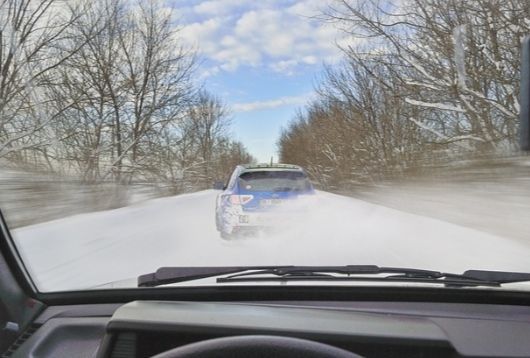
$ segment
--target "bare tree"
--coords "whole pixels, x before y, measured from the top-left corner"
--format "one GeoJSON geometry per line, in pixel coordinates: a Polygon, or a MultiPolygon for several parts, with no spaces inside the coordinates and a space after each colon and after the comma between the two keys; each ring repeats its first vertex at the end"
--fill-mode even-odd
{"type": "Polygon", "coordinates": [[[522,0],[501,1],[489,0],[460,1],[456,0],[407,0],[398,5],[372,0],[361,3],[347,0],[336,0],[326,15],[327,19],[336,23],[352,36],[359,39],[370,38],[370,46],[365,52],[353,47],[344,48],[345,54],[359,63],[376,62],[384,64],[394,69],[393,74],[401,79],[403,99],[407,104],[421,109],[421,117],[410,117],[411,121],[441,143],[455,143],[455,149],[474,150],[504,150],[515,147],[516,123],[519,106],[516,98],[518,78],[520,40],[529,30],[530,3],[522,0]]]}
{"type": "Polygon", "coordinates": [[[305,165],[321,185],[338,190],[359,182],[377,180],[419,170],[426,166],[479,155],[511,152],[516,145],[516,122],[519,106],[516,95],[520,52],[520,39],[529,31],[530,3],[520,0],[501,1],[489,0],[408,0],[396,3],[387,1],[370,0],[366,1],[335,0],[322,18],[340,27],[352,40],[351,45],[342,47],[345,61],[334,68],[328,68],[317,90],[319,97],[306,108],[284,132],[278,143],[282,159],[305,165]]]}
{"type": "Polygon", "coordinates": [[[400,90],[398,81],[392,81],[385,67],[373,65],[364,67],[350,61],[338,69],[328,68],[324,78],[317,89],[318,96],[314,102],[298,115],[294,122],[283,132],[279,142],[281,160],[303,165],[317,182],[329,189],[343,189],[368,181],[380,180],[390,176],[400,175],[417,165],[422,156],[425,146],[415,124],[406,119],[414,109],[404,107],[396,93],[400,90]],[[378,80],[378,77],[387,79],[384,87],[378,80]]]}
{"type": "MultiPolygon", "coordinates": [[[[126,84],[125,98],[126,124],[130,129],[130,136],[127,143],[120,148],[121,153],[111,165],[111,169],[115,168],[118,163],[123,163],[124,158],[128,160],[128,164],[132,169],[141,158],[141,141],[149,131],[160,131],[174,121],[182,118],[183,112],[193,93],[193,88],[190,76],[194,67],[194,55],[178,44],[178,34],[171,21],[171,14],[164,13],[164,9],[157,6],[158,2],[152,0],[145,2],[139,2],[136,11],[131,11],[127,16],[125,25],[119,33],[120,50],[123,54],[124,60],[121,66],[120,72],[126,84]]],[[[110,174],[110,169],[104,176],[110,174]]]]}
{"type": "Polygon", "coordinates": [[[54,126],[58,136],[65,138],[56,149],[56,156],[63,163],[71,163],[75,171],[79,173],[85,181],[92,182],[105,180],[112,177],[116,182],[130,182],[135,174],[146,167],[146,161],[152,159],[149,150],[152,141],[174,123],[182,120],[194,93],[193,84],[190,77],[194,64],[194,55],[180,46],[177,32],[171,22],[171,14],[158,7],[156,1],[140,1],[136,6],[121,0],[106,0],[95,5],[77,21],[72,28],[76,41],[85,42],[84,46],[56,71],[58,79],[54,87],[54,92],[58,100],[72,103],[71,107],[61,115],[60,123],[54,126]]]}
{"type": "Polygon", "coordinates": [[[121,186],[137,182],[157,183],[168,186],[175,193],[210,187],[211,181],[225,175],[241,160],[253,160],[242,144],[228,139],[229,111],[219,98],[199,88],[192,77],[195,66],[195,53],[182,46],[172,14],[156,0],[104,0],[89,4],[82,0],[28,0],[0,1],[0,158],[44,167],[49,171],[79,178],[86,183],[99,184],[112,180],[121,186]]]}
{"type": "Polygon", "coordinates": [[[68,5],[57,0],[21,0],[17,1],[0,1],[0,157],[8,157],[12,159],[23,159],[25,149],[41,147],[51,141],[42,132],[46,126],[56,119],[71,103],[64,103],[57,109],[57,103],[51,103],[47,100],[46,91],[43,87],[49,79],[50,72],[61,65],[82,47],[83,43],[67,41],[71,36],[69,29],[88,5],[83,2],[68,5]]]}
{"type": "Polygon", "coordinates": [[[220,99],[201,89],[194,103],[190,104],[186,112],[186,116],[182,121],[176,122],[165,128],[163,132],[149,135],[148,159],[142,171],[173,186],[173,192],[185,192],[200,189],[209,189],[214,181],[224,179],[233,169],[237,164],[254,161],[243,145],[228,138],[227,134],[230,123],[229,111],[220,99]]]}
{"type": "Polygon", "coordinates": [[[188,119],[191,131],[197,139],[198,149],[198,156],[202,162],[201,166],[202,170],[202,182],[211,183],[214,179],[214,168],[213,168],[218,141],[225,135],[229,125],[230,125],[228,109],[222,103],[219,99],[202,90],[198,95],[196,103],[189,108],[188,113],[188,119]]]}

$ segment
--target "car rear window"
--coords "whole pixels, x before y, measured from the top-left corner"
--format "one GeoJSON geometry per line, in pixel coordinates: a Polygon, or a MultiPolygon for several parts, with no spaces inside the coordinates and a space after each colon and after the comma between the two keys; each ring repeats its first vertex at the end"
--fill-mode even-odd
{"type": "Polygon", "coordinates": [[[252,172],[247,172],[240,175],[239,180],[240,188],[247,191],[304,191],[311,190],[312,187],[305,173],[297,171],[254,171],[252,172]]]}

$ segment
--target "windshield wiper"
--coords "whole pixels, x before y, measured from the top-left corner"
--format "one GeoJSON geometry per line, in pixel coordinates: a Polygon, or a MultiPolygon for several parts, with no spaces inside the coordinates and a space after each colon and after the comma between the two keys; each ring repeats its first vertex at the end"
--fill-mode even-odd
{"type": "Polygon", "coordinates": [[[245,272],[251,270],[259,270],[270,269],[281,266],[229,266],[227,267],[160,267],[156,272],[142,275],[138,277],[138,287],[155,287],[160,285],[176,283],[190,281],[205,278],[240,272],[245,272]]]}
{"type": "Polygon", "coordinates": [[[381,267],[373,265],[348,265],[344,266],[245,266],[223,267],[167,267],[159,268],[156,272],[140,276],[138,282],[138,287],[153,287],[168,284],[190,281],[204,278],[229,275],[217,278],[217,283],[239,282],[282,281],[290,280],[303,281],[370,281],[435,283],[458,287],[471,286],[489,286],[498,287],[503,283],[525,281],[530,280],[530,274],[471,270],[461,274],[446,273],[437,271],[418,269],[387,267],[381,267]]]}

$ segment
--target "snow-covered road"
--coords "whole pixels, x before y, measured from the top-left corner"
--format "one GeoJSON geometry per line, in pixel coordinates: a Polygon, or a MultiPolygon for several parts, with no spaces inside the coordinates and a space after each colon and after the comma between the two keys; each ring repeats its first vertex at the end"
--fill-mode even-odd
{"type": "Polygon", "coordinates": [[[225,241],[220,238],[214,226],[214,207],[217,191],[209,190],[196,193],[147,201],[133,206],[112,210],[78,215],[14,230],[13,235],[20,252],[40,290],[47,291],[87,288],[153,271],[162,266],[282,265],[290,264],[315,265],[372,264],[384,266],[401,266],[457,272],[472,268],[530,272],[530,245],[425,217],[406,213],[354,199],[323,192],[319,192],[314,203],[300,222],[295,222],[288,229],[276,234],[225,241]]]}

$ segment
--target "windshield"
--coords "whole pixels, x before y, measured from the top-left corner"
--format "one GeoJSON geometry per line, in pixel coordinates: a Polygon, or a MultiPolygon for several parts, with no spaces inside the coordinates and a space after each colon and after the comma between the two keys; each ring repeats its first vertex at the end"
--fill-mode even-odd
{"type": "MultiPolygon", "coordinates": [[[[527,1],[357,0],[220,1],[200,0],[22,0],[0,2],[0,207],[18,254],[38,290],[44,292],[137,286],[137,277],[164,267],[317,266],[368,265],[461,274],[469,269],[530,273],[530,159],[519,146],[521,40],[530,33],[530,12],[527,1]]],[[[185,281],[179,285],[218,284],[215,280],[185,281]]],[[[344,280],[331,285],[371,284],[344,280]]],[[[307,280],[303,284],[325,286],[322,282],[307,280]]],[[[517,289],[530,290],[530,284],[522,284],[517,289]]],[[[243,285],[239,279],[224,285],[243,285]]],[[[376,285],[391,285],[382,279],[376,285]]]]}
{"type": "Polygon", "coordinates": [[[240,175],[239,182],[240,187],[247,191],[304,191],[311,190],[311,184],[305,174],[300,172],[286,171],[257,171],[253,172],[247,172],[240,175]]]}

